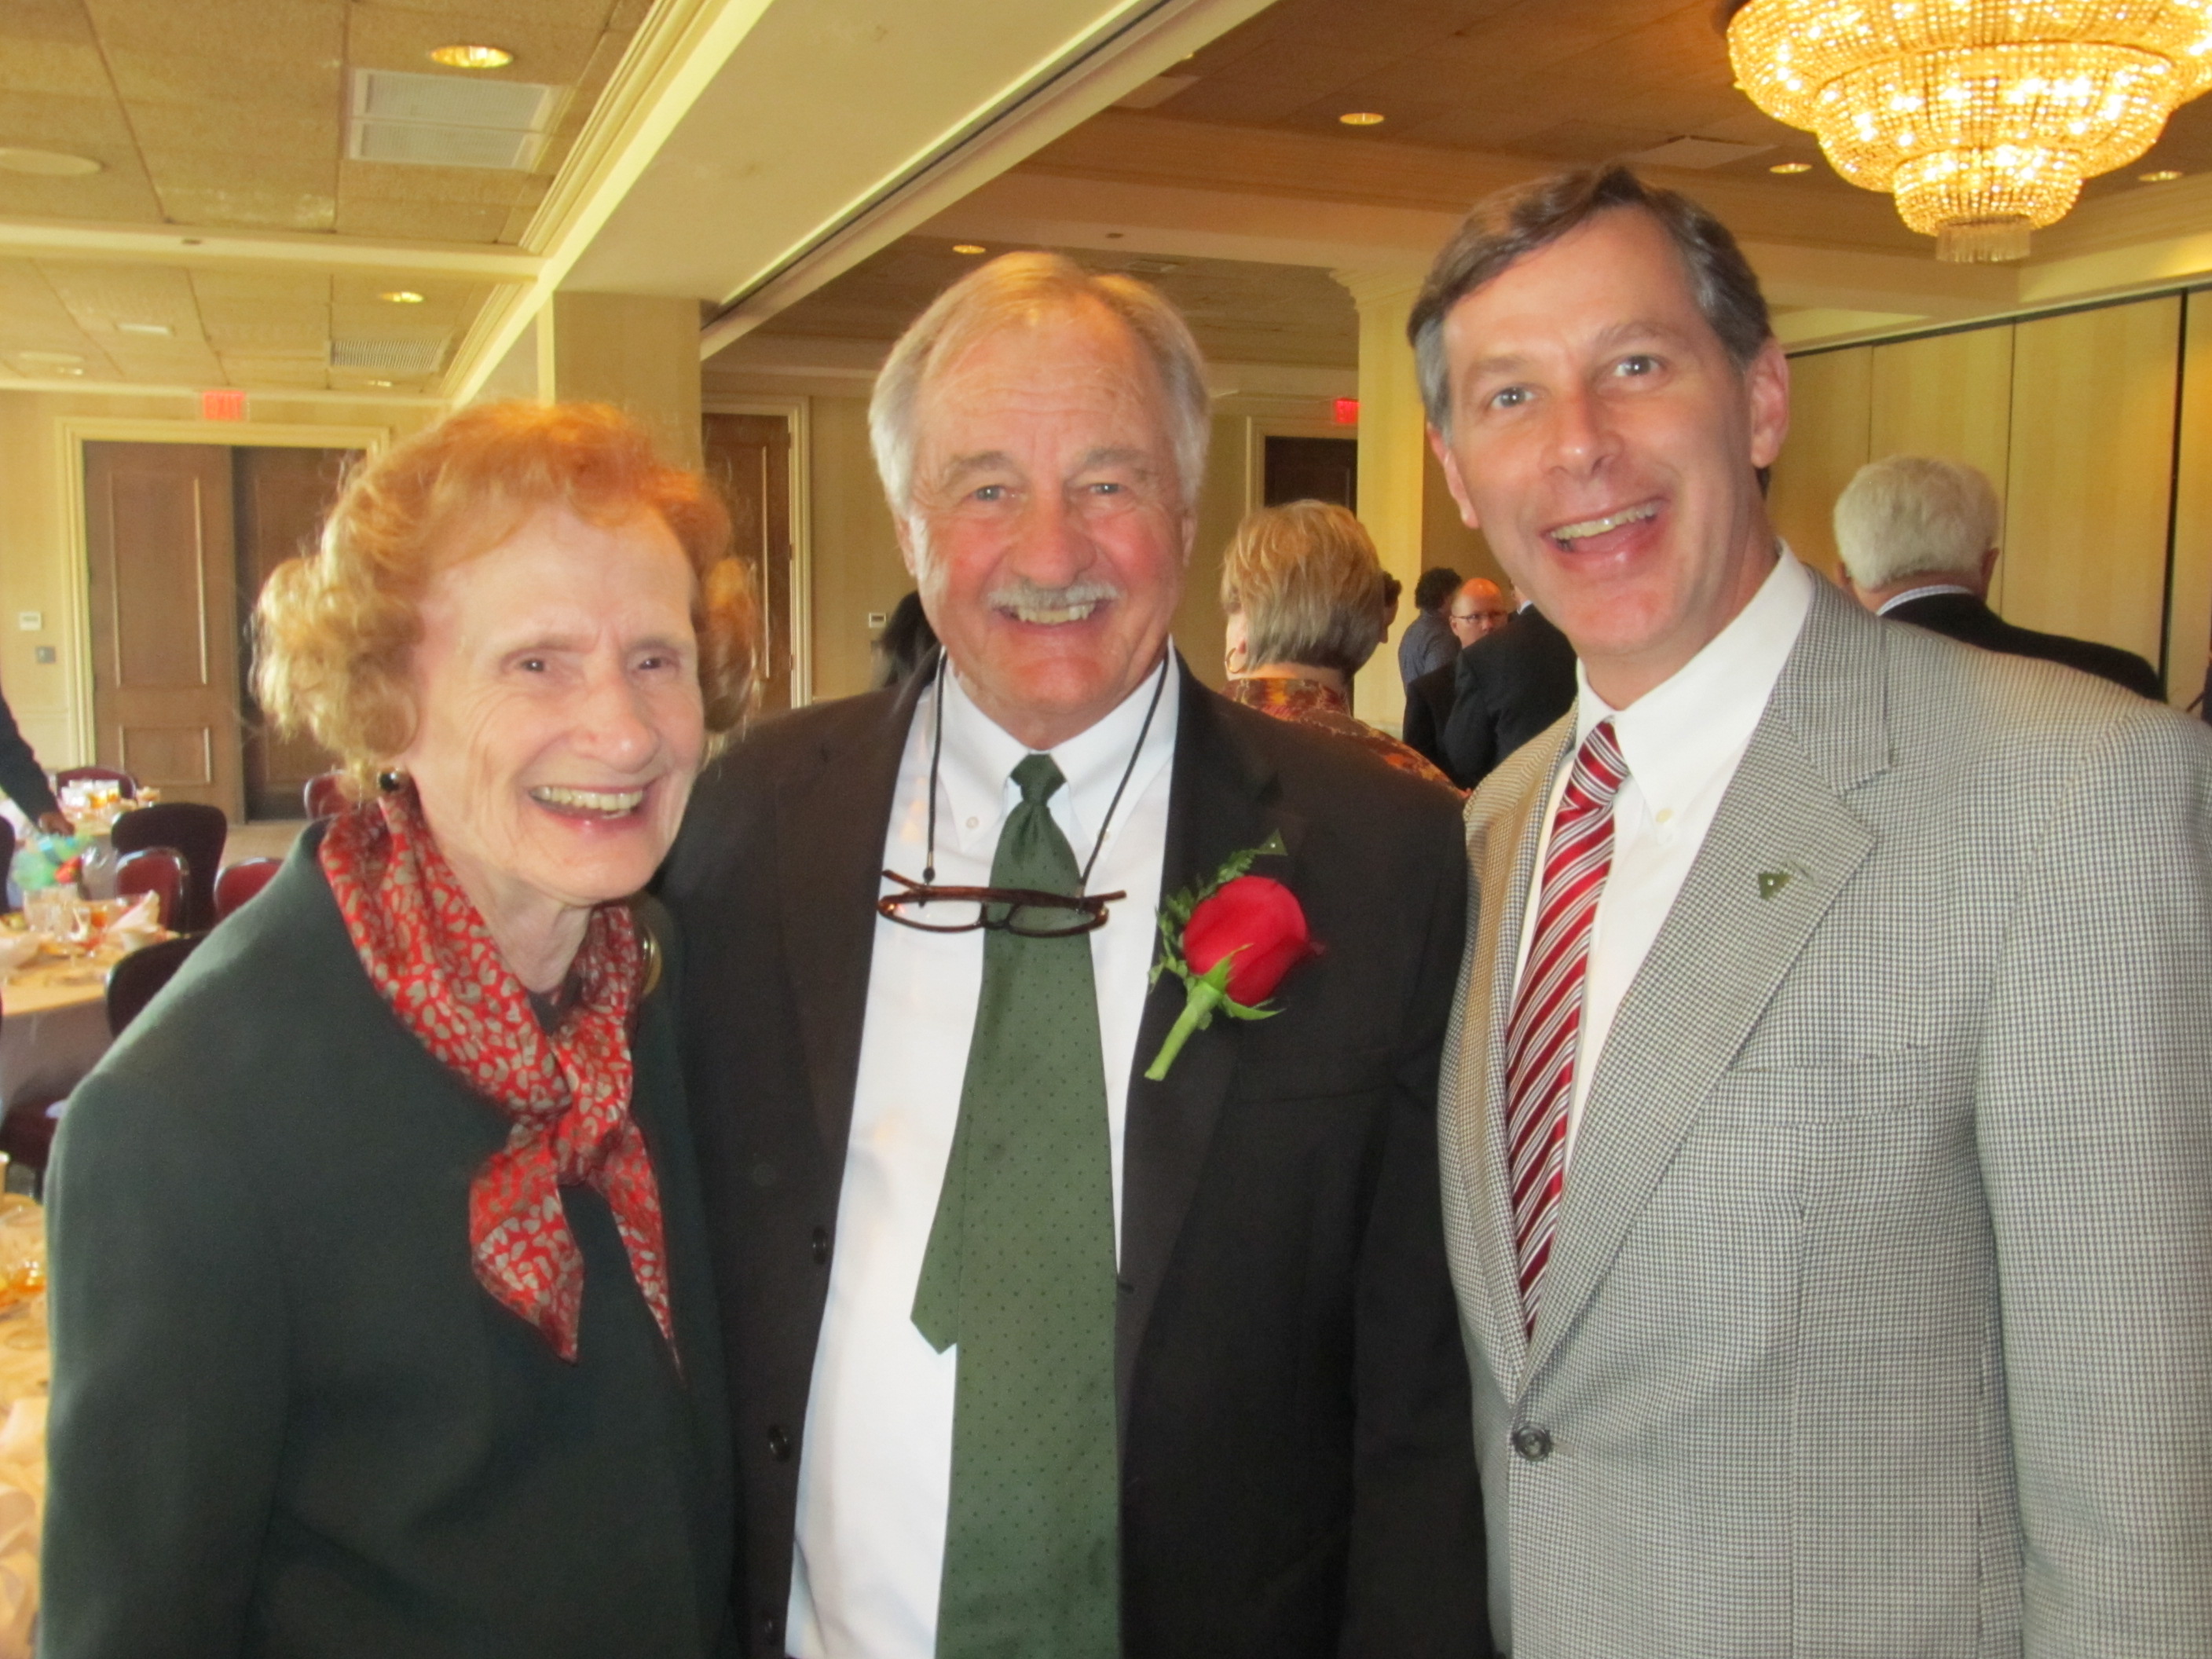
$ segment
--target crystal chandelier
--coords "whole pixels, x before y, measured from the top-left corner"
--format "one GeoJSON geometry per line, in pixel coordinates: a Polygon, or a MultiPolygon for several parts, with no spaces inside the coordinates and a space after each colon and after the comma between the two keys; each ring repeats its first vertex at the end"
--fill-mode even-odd
{"type": "Polygon", "coordinates": [[[2053,224],[2072,207],[2084,179],[2129,163],[2150,148],[2175,106],[2212,87],[2212,0],[1745,0],[1728,24],[1727,36],[1737,83],[1766,114],[1814,133],[1838,173],[1860,187],[1893,193],[1900,216],[1915,231],[1936,236],[1939,259],[1990,262],[2025,257],[2030,229],[2053,224]]]}

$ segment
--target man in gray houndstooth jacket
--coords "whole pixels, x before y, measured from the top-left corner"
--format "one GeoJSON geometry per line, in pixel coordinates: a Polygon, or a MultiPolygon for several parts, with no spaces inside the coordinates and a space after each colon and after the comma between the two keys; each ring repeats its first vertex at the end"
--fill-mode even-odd
{"type": "Polygon", "coordinates": [[[1778,545],[1759,485],[1788,428],[1788,374],[1754,278],[1727,232],[1694,204],[1615,168],[1563,175],[1480,205],[1437,262],[1412,320],[1435,445],[1465,518],[1577,647],[1583,678],[1576,709],[1486,781],[1468,809],[1473,907],[1458,1016],[1445,1051],[1441,1141],[1445,1222],[1472,1369],[1497,1638],[1517,1659],[1838,1656],[2202,1657],[2212,1652],[2212,741],[2201,726],[2066,668],[1984,653],[1865,616],[1778,545]]]}

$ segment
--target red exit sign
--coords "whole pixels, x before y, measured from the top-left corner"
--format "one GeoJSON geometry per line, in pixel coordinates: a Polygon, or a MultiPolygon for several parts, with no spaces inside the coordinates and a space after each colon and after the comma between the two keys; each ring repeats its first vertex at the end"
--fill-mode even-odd
{"type": "Polygon", "coordinates": [[[1334,422],[1341,426],[1355,426],[1358,423],[1360,404],[1357,398],[1340,398],[1334,400],[1334,422]]]}

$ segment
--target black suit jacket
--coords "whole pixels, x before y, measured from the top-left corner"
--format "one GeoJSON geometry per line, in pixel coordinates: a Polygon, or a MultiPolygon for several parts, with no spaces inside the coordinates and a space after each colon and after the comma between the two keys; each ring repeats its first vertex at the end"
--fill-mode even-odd
{"type": "Polygon", "coordinates": [[[1548,727],[1571,707],[1577,693],[1574,651],[1564,634],[1532,605],[1520,610],[1510,624],[1462,651],[1455,665],[1455,693],[1443,740],[1447,770],[1461,786],[1472,788],[1520,746],[1548,727]]]}
{"type": "MultiPolygon", "coordinates": [[[[59,808],[44,771],[27,740],[23,738],[3,696],[0,695],[0,789],[32,820],[59,808]]],[[[4,872],[0,872],[0,884],[4,884],[4,872]]]]}
{"type": "Polygon", "coordinates": [[[1891,608],[1883,613],[1887,619],[1912,624],[1984,649],[2052,661],[2102,678],[2154,701],[2164,701],[2166,692],[2156,672],[2144,658],[2113,646],[2027,629],[2006,622],[1978,597],[1966,592],[1931,594],[1891,608]]]}
{"type": "MultiPolygon", "coordinates": [[[[1291,852],[1266,868],[1298,895],[1325,953],[1285,981],[1274,1019],[1217,1022],[1194,1036],[1164,1082],[1140,1075],[1182,1007],[1182,987],[1164,975],[1146,1004],[1127,1102],[1116,1376],[1122,1447],[1123,1652],[1131,1659],[1405,1659],[1488,1652],[1480,1498],[1473,1465],[1468,1381],[1443,1255],[1434,1142],[1437,1067],[1462,945],[1466,876],[1455,803],[1337,739],[1236,707],[1184,672],[1162,890],[1173,893],[1279,830],[1291,852]]],[[[686,937],[688,1063],[728,1339],[751,1653],[780,1656],[793,1559],[799,1442],[827,1290],[861,1042],[884,830],[921,675],[903,688],[821,706],[763,725],[702,779],[664,884],[686,937]]]]}
{"type": "Polygon", "coordinates": [[[1403,741],[1449,775],[1450,770],[1442,744],[1455,694],[1456,653],[1454,659],[1416,678],[1407,685],[1402,729],[1403,741]]]}

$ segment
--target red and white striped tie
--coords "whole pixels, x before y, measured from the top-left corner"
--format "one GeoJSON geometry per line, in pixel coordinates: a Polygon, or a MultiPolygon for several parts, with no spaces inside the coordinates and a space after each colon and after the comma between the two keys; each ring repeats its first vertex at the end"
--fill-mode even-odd
{"type": "Polygon", "coordinates": [[[1507,1140],[1520,1285],[1526,1332],[1532,1336],[1563,1189],[1568,1124],[1590,933],[1598,901],[1610,868],[1613,843],[1613,805],[1628,771],[1608,719],[1592,728],[1577,754],[1556,813],[1540,883],[1537,922],[1528,957],[1521,975],[1507,1034],[1507,1140]]]}

